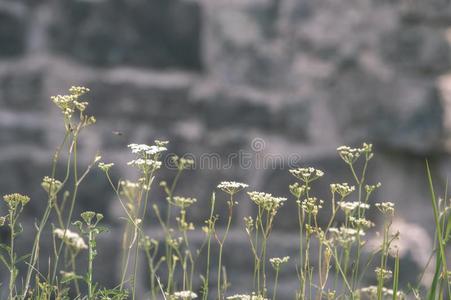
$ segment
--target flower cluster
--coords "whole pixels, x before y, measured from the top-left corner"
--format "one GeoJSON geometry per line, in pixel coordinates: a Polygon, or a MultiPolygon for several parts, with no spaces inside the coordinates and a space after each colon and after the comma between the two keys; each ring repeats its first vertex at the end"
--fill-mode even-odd
{"type": "Polygon", "coordinates": [[[288,262],[290,257],[288,256],[286,256],[282,258],[277,257],[273,258],[270,258],[269,260],[273,268],[277,270],[281,268],[279,267],[283,264],[288,262]]]}
{"type": "MultiPolygon", "coordinates": [[[[174,204],[179,207],[184,209],[190,206],[196,202],[197,202],[197,199],[195,198],[188,197],[174,196],[172,200],[173,200],[174,204]]],[[[169,198],[168,200],[170,200],[169,198]]]]}
{"type": "Polygon", "coordinates": [[[349,186],[349,184],[347,183],[335,183],[330,185],[331,191],[333,193],[337,193],[343,198],[344,198],[350,194],[355,190],[355,186],[349,186]]]}
{"type": "Polygon", "coordinates": [[[81,236],[78,234],[69,230],[68,228],[67,230],[56,228],[53,232],[55,236],[56,236],[73,249],[78,251],[83,249],[87,249],[88,247],[81,236]]]}
{"type": "Polygon", "coordinates": [[[393,271],[378,267],[375,270],[375,272],[377,276],[377,278],[386,279],[390,279],[392,276],[392,272],[393,271]]]}
{"type": "Polygon", "coordinates": [[[289,185],[289,189],[292,195],[297,199],[301,198],[304,194],[310,190],[310,187],[309,187],[305,185],[300,185],[300,184],[296,182],[296,183],[289,185]]]}
{"type": "Polygon", "coordinates": [[[351,165],[357,161],[362,154],[364,154],[367,161],[371,159],[373,157],[372,148],[372,144],[363,143],[361,148],[352,148],[348,146],[341,146],[337,148],[337,151],[340,157],[347,163],[351,165]]]}
{"type": "Polygon", "coordinates": [[[126,164],[136,167],[145,174],[150,174],[157,170],[161,167],[162,163],[159,159],[161,155],[161,153],[167,150],[166,146],[168,142],[164,141],[155,140],[155,145],[150,146],[145,144],[129,144],[128,146],[132,151],[132,153],[137,155],[139,158],[130,161],[126,164]]]}
{"type": "Polygon", "coordinates": [[[246,184],[233,181],[223,181],[216,187],[222,190],[224,192],[232,196],[242,190],[248,187],[248,185],[246,184]]]}
{"type": "Polygon", "coordinates": [[[152,171],[154,171],[160,168],[162,164],[160,161],[158,161],[151,159],[142,159],[141,158],[134,160],[130,161],[127,163],[128,165],[136,167],[145,173],[149,173],[152,171]]]}
{"type": "Polygon", "coordinates": [[[194,299],[198,297],[197,294],[191,291],[188,291],[187,290],[183,291],[175,292],[170,299],[175,299],[173,300],[180,299],[185,300],[190,299],[194,299]]]}
{"type": "Polygon", "coordinates": [[[187,169],[194,165],[194,163],[195,163],[193,159],[182,157],[178,157],[177,155],[173,155],[171,158],[172,163],[173,163],[176,168],[176,169],[181,170],[187,169]]]}
{"type": "Polygon", "coordinates": [[[45,176],[41,184],[42,188],[50,195],[53,196],[60,188],[62,184],[62,182],[56,179],[45,176]]]}
{"type": "Polygon", "coordinates": [[[278,207],[279,209],[287,199],[282,197],[276,197],[272,196],[272,194],[260,192],[252,191],[254,192],[248,192],[248,194],[251,200],[258,206],[270,212],[277,211],[278,207]]]}
{"type": "Polygon", "coordinates": [[[351,213],[353,211],[358,208],[363,209],[369,209],[370,207],[370,205],[365,203],[357,202],[359,201],[350,202],[340,201],[339,203],[338,201],[338,206],[347,214],[351,213]]]}
{"type": "Polygon", "coordinates": [[[362,230],[358,230],[351,228],[343,227],[337,228],[333,227],[328,230],[332,234],[333,240],[337,241],[338,243],[344,247],[346,247],[355,242],[358,236],[364,236],[365,234],[362,230]]]}
{"type": "Polygon", "coordinates": [[[380,182],[374,185],[365,185],[365,190],[367,194],[371,194],[375,189],[376,191],[376,189],[381,187],[381,183],[380,182]]]}
{"type": "Polygon", "coordinates": [[[73,113],[77,110],[80,112],[84,111],[88,105],[88,102],[80,100],[80,97],[89,92],[89,89],[84,87],[78,86],[72,86],[69,90],[69,95],[59,95],[51,97],[52,102],[59,107],[63,114],[69,119],[70,119],[73,113]]]}
{"type": "Polygon", "coordinates": [[[376,203],[375,205],[378,209],[380,211],[384,214],[389,215],[393,215],[394,213],[395,207],[394,203],[390,202],[382,202],[380,203],[376,203]]]}
{"type": "Polygon", "coordinates": [[[119,194],[123,197],[127,199],[131,202],[132,202],[139,197],[138,196],[142,187],[142,184],[138,182],[134,182],[127,180],[121,180],[119,183],[119,194]]]}
{"type": "Polygon", "coordinates": [[[238,294],[231,296],[230,296],[225,299],[232,300],[269,300],[260,295],[255,295],[254,293],[250,295],[246,294],[238,294]]]}
{"type": "Polygon", "coordinates": [[[290,170],[289,172],[294,176],[300,180],[308,184],[309,183],[323,176],[324,172],[318,169],[316,169],[312,167],[307,167],[309,168],[299,168],[290,170]]]}
{"type": "Polygon", "coordinates": [[[301,202],[298,202],[298,204],[300,204],[305,213],[310,214],[317,215],[319,211],[322,207],[322,205],[324,202],[323,200],[319,200],[315,197],[310,197],[305,199],[301,202]]]}
{"type": "Polygon", "coordinates": [[[114,166],[114,163],[108,163],[100,162],[99,161],[98,166],[102,171],[107,172],[108,172],[110,168],[114,166]]]}
{"type": "Polygon", "coordinates": [[[30,197],[17,193],[15,193],[13,194],[4,195],[3,197],[4,201],[5,201],[10,209],[15,209],[20,203],[23,207],[24,206],[30,201],[30,197]]]}
{"type": "MultiPolygon", "coordinates": [[[[376,298],[377,296],[378,287],[376,286],[367,286],[369,287],[361,288],[358,293],[362,293],[367,295],[371,298],[370,299],[376,298]]],[[[391,289],[387,289],[389,288],[382,287],[382,295],[385,297],[393,297],[394,293],[395,292],[391,289]]],[[[397,292],[397,296],[399,300],[403,300],[406,299],[406,295],[403,292],[399,291],[397,292]]]]}
{"type": "Polygon", "coordinates": [[[166,147],[157,145],[151,145],[151,146],[144,144],[137,144],[133,143],[128,145],[128,146],[132,151],[133,154],[138,154],[142,156],[152,156],[159,153],[166,151],[167,149],[166,147]]]}
{"type": "Polygon", "coordinates": [[[361,154],[361,149],[357,148],[352,148],[348,146],[341,146],[337,148],[337,151],[339,155],[343,160],[344,161],[349,164],[353,164],[356,160],[357,161],[361,154]]]}
{"type": "Polygon", "coordinates": [[[360,228],[364,229],[368,229],[375,226],[375,224],[371,221],[364,218],[356,218],[352,216],[350,216],[349,219],[352,224],[357,227],[360,228]]]}

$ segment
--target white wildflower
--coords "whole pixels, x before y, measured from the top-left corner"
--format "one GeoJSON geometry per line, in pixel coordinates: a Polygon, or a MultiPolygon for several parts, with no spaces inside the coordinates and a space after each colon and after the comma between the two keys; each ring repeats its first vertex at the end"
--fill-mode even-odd
{"type": "Polygon", "coordinates": [[[352,193],[355,189],[355,186],[349,186],[349,184],[347,183],[336,183],[330,185],[331,191],[333,193],[337,193],[343,198],[347,196],[352,193]]]}
{"type": "Polygon", "coordinates": [[[175,300],[176,299],[194,299],[198,297],[197,294],[191,291],[178,291],[180,292],[175,292],[173,295],[175,300]]]}
{"type": "Polygon", "coordinates": [[[156,170],[160,168],[162,164],[160,161],[158,161],[151,159],[144,159],[138,158],[140,159],[133,160],[128,162],[127,164],[131,166],[137,167],[139,169],[144,172],[147,172],[156,170]]]}
{"type": "Polygon", "coordinates": [[[283,203],[288,199],[281,197],[275,197],[268,193],[259,192],[253,191],[255,192],[248,192],[248,194],[251,200],[257,205],[268,211],[275,211],[283,205],[283,203]]]}
{"type": "Polygon", "coordinates": [[[271,258],[269,260],[274,269],[279,269],[281,265],[288,262],[290,257],[288,256],[286,256],[282,258],[277,257],[271,258]]]}
{"type": "Polygon", "coordinates": [[[311,197],[304,199],[301,203],[299,200],[298,204],[300,204],[305,213],[310,214],[317,215],[319,211],[322,207],[322,205],[324,202],[323,200],[319,200],[315,197],[311,197]]]}
{"type": "Polygon", "coordinates": [[[110,168],[114,166],[114,163],[108,163],[100,162],[99,161],[98,166],[102,171],[107,172],[108,172],[110,168]]]}
{"type": "Polygon", "coordinates": [[[375,224],[371,221],[364,218],[356,218],[352,216],[350,216],[349,219],[355,226],[361,228],[368,229],[375,226],[375,224]]]}
{"type": "Polygon", "coordinates": [[[312,167],[307,167],[309,168],[299,168],[290,170],[289,172],[294,176],[300,180],[308,184],[308,183],[313,181],[323,176],[324,172],[318,169],[316,169],[312,167]]]}
{"type": "Polygon", "coordinates": [[[385,279],[390,279],[392,276],[392,272],[393,271],[378,267],[375,270],[375,272],[378,278],[385,279]]]}
{"type": "Polygon", "coordinates": [[[138,144],[132,143],[134,144],[129,144],[128,146],[132,151],[132,153],[136,154],[152,156],[153,155],[163,152],[167,150],[167,148],[163,146],[153,145],[150,146],[145,144],[138,144]]]}
{"type": "Polygon", "coordinates": [[[345,247],[354,242],[355,242],[358,236],[364,236],[365,234],[363,230],[358,230],[351,228],[343,227],[337,228],[331,227],[333,228],[329,228],[329,233],[331,233],[333,237],[333,239],[339,243],[341,245],[345,247]]]}
{"type": "Polygon", "coordinates": [[[264,296],[252,294],[251,295],[245,294],[235,294],[235,295],[227,297],[226,299],[231,300],[267,300],[269,299],[262,297],[264,296]]]}
{"type": "Polygon", "coordinates": [[[222,181],[217,187],[226,193],[230,195],[233,195],[242,190],[248,187],[248,185],[246,184],[233,181],[222,181]]]}
{"type": "Polygon", "coordinates": [[[81,236],[78,234],[69,230],[69,229],[66,230],[57,228],[53,230],[54,235],[61,239],[62,240],[71,247],[72,247],[76,250],[78,250],[87,249],[88,247],[81,236]]]}
{"type": "Polygon", "coordinates": [[[339,203],[338,201],[338,206],[347,214],[353,211],[358,208],[363,209],[369,209],[370,207],[370,205],[365,203],[357,202],[359,201],[350,202],[340,201],[339,203]]]}
{"type": "MultiPolygon", "coordinates": [[[[175,205],[179,207],[184,208],[188,207],[198,201],[196,200],[198,199],[189,197],[174,196],[172,199],[175,205]]],[[[168,196],[168,201],[171,200],[168,196]]]]}
{"type": "Polygon", "coordinates": [[[390,202],[382,202],[380,203],[376,203],[375,205],[383,214],[392,215],[394,214],[395,207],[394,203],[390,202]]]}

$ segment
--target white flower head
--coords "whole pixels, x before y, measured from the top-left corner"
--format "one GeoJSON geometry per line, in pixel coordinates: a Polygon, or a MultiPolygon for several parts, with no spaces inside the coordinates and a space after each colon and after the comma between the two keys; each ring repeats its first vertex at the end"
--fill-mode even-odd
{"type": "Polygon", "coordinates": [[[320,209],[321,209],[324,202],[324,201],[319,199],[316,197],[310,197],[305,199],[301,202],[300,200],[298,203],[306,213],[310,214],[317,215],[320,209]]]}
{"type": "Polygon", "coordinates": [[[53,230],[54,235],[61,239],[64,242],[68,245],[76,250],[78,250],[87,249],[88,247],[81,236],[78,234],[69,230],[69,229],[66,230],[57,228],[53,230]]]}
{"type": "Polygon", "coordinates": [[[242,190],[248,187],[248,185],[246,184],[233,181],[223,181],[216,187],[222,190],[224,192],[230,195],[233,195],[242,190]]]}
{"type": "MultiPolygon", "coordinates": [[[[181,208],[186,208],[197,202],[197,199],[195,198],[188,197],[174,196],[172,199],[175,205],[181,208]]],[[[170,200],[169,196],[167,199],[170,200]]]]}
{"type": "Polygon", "coordinates": [[[167,150],[167,148],[163,146],[153,145],[150,146],[145,144],[140,144],[132,143],[134,144],[129,144],[128,146],[132,151],[132,153],[141,155],[146,156],[144,155],[150,156],[163,152],[167,150]]]}
{"type": "Polygon", "coordinates": [[[229,300],[269,300],[260,295],[257,295],[254,293],[250,295],[248,294],[236,294],[232,296],[227,297],[226,299],[229,300]]]}
{"type": "Polygon", "coordinates": [[[379,203],[376,203],[375,205],[378,209],[380,211],[384,214],[389,215],[393,215],[395,210],[395,206],[394,203],[390,202],[383,202],[379,203]]]}
{"type": "Polygon", "coordinates": [[[365,203],[359,202],[358,201],[350,202],[340,201],[339,203],[338,201],[338,206],[347,214],[351,213],[353,211],[358,208],[363,209],[369,209],[370,207],[370,205],[365,203]]]}
{"type": "Polygon", "coordinates": [[[357,230],[352,228],[348,228],[343,226],[338,229],[333,227],[329,229],[329,233],[333,234],[332,235],[333,240],[337,241],[338,243],[344,247],[346,247],[355,242],[358,236],[364,236],[365,234],[363,230],[357,230]]]}
{"type": "Polygon", "coordinates": [[[290,170],[289,172],[294,176],[300,180],[308,184],[309,183],[323,176],[324,172],[318,169],[316,169],[312,167],[308,167],[306,168],[299,168],[290,170]]]}
{"type": "Polygon", "coordinates": [[[198,297],[197,294],[191,291],[188,291],[187,290],[183,291],[175,292],[173,295],[173,299],[180,299],[184,300],[189,299],[194,299],[198,297]]]}
{"type": "Polygon", "coordinates": [[[268,211],[277,211],[277,209],[281,207],[287,199],[282,197],[275,197],[268,193],[259,192],[253,191],[255,192],[248,192],[248,194],[251,200],[257,205],[268,211]]]}
{"type": "Polygon", "coordinates": [[[158,161],[151,159],[146,159],[138,158],[138,159],[130,161],[127,164],[131,166],[137,167],[140,170],[145,173],[148,173],[157,170],[161,167],[162,163],[159,161],[158,161]]]}
{"type": "Polygon", "coordinates": [[[347,196],[352,193],[355,189],[355,186],[349,186],[349,184],[347,183],[336,183],[330,185],[331,191],[333,193],[337,193],[343,198],[347,196]]]}
{"type": "Polygon", "coordinates": [[[281,265],[288,262],[290,257],[288,256],[286,256],[282,258],[277,257],[271,258],[269,260],[274,269],[279,270],[281,265]]]}

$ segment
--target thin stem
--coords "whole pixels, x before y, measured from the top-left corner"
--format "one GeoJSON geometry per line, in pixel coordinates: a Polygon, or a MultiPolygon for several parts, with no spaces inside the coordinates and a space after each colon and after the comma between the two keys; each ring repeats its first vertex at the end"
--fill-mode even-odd
{"type": "Polygon", "coordinates": [[[94,299],[93,298],[92,278],[93,268],[93,258],[94,260],[93,253],[93,237],[91,227],[89,230],[89,235],[88,239],[89,239],[88,243],[89,247],[88,252],[89,250],[88,259],[88,276],[87,280],[88,288],[88,300],[94,299]]]}
{"type": "Polygon", "coordinates": [[[208,296],[209,284],[210,261],[211,251],[211,242],[212,230],[214,230],[214,223],[213,217],[215,205],[215,195],[213,192],[211,199],[211,205],[210,216],[208,226],[208,234],[207,255],[207,267],[205,281],[202,300],[207,300],[208,296]]]}
{"type": "Polygon", "coordinates": [[[9,210],[10,240],[10,247],[9,251],[10,261],[10,270],[9,291],[9,300],[13,300],[13,294],[15,287],[15,275],[16,271],[15,266],[14,242],[15,236],[15,220],[14,211],[11,207],[9,210]]]}
{"type": "Polygon", "coordinates": [[[223,246],[226,239],[228,235],[232,219],[233,211],[233,204],[234,206],[233,200],[233,196],[231,193],[230,197],[229,208],[229,214],[225,233],[221,241],[219,241],[219,251],[218,266],[217,287],[218,299],[220,300],[222,299],[221,294],[222,289],[221,286],[221,282],[222,264],[222,260],[223,246]]]}
{"type": "Polygon", "coordinates": [[[275,300],[276,299],[276,295],[278,284],[279,268],[276,268],[275,282],[274,285],[273,298],[271,299],[275,300]]]}

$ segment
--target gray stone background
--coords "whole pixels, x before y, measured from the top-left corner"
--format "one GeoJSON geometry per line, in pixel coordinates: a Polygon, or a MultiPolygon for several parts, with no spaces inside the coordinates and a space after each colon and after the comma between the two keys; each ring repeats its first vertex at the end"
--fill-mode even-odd
{"type": "MultiPolygon", "coordinates": [[[[250,154],[252,165],[244,169],[233,159],[231,167],[196,168],[183,176],[176,194],[198,197],[198,204],[191,212],[191,217],[199,226],[207,216],[210,194],[219,181],[231,179],[248,183],[254,189],[289,197],[287,185],[295,180],[288,173],[290,159],[300,157],[298,165],[319,167],[327,173],[317,186],[316,194],[328,200],[328,183],[350,180],[350,175],[337,157],[335,148],[343,144],[357,145],[365,141],[374,143],[376,156],[370,167],[369,181],[384,183],[372,201],[391,200],[398,206],[397,227],[404,228],[402,284],[415,279],[415,272],[431,247],[432,225],[424,163],[426,157],[430,159],[437,183],[443,183],[450,174],[451,86],[451,6],[444,0],[98,0],[0,0],[0,191],[4,194],[18,191],[31,195],[33,199],[26,212],[25,224],[31,225],[45,206],[44,194],[40,187],[41,178],[49,173],[51,156],[63,133],[61,115],[48,99],[51,95],[62,94],[72,85],[84,85],[91,88],[89,112],[97,117],[98,123],[84,134],[80,148],[81,165],[86,164],[99,149],[105,160],[117,162],[113,174],[116,179],[134,177],[134,172],[125,166],[130,157],[126,145],[132,142],[151,143],[154,138],[170,139],[169,153],[189,153],[198,158],[203,154],[219,153],[223,163],[229,154],[244,153],[250,154]],[[275,165],[267,168],[257,167],[263,159],[280,156],[275,165]],[[264,143],[259,152],[252,151],[256,140],[264,143]]],[[[113,230],[102,238],[97,263],[97,280],[109,287],[119,279],[118,250],[122,223],[120,207],[101,172],[95,169],[79,193],[78,211],[89,209],[104,212],[113,230]]],[[[249,247],[242,233],[242,217],[251,213],[253,209],[243,192],[225,259],[232,285],[230,292],[246,292],[250,288],[246,283],[252,273],[249,247]]],[[[291,203],[281,210],[271,245],[271,255],[296,255],[296,217],[291,203]]],[[[289,299],[295,289],[296,277],[294,268],[282,273],[280,299],[289,299]]],[[[139,283],[141,293],[145,293],[147,285],[144,272],[139,283]]],[[[161,192],[155,192],[151,199],[157,203],[164,203],[161,192]]],[[[160,179],[171,179],[175,172],[162,170],[160,179]]],[[[22,241],[24,249],[32,236],[33,232],[25,232],[22,241]]],[[[159,234],[155,226],[149,226],[150,234],[159,234]]],[[[220,211],[226,207],[219,200],[220,211]]]]}

